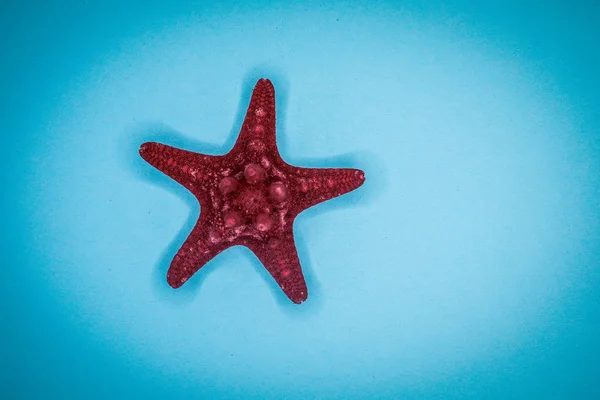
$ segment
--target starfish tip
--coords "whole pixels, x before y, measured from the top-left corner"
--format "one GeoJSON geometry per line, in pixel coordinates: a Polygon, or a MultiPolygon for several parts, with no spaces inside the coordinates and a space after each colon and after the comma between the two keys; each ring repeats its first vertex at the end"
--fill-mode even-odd
{"type": "Polygon", "coordinates": [[[139,149],[139,153],[142,158],[146,158],[146,157],[150,152],[151,151],[154,144],[153,142],[146,142],[142,144],[141,144],[139,149]]]}
{"type": "Polygon", "coordinates": [[[308,295],[307,292],[303,292],[294,296],[290,296],[291,301],[296,304],[300,304],[307,300],[308,295]]]}
{"type": "Polygon", "coordinates": [[[356,169],[354,173],[358,182],[358,187],[360,187],[366,180],[365,174],[364,171],[357,169],[356,169]]]}
{"type": "Polygon", "coordinates": [[[183,285],[187,280],[187,278],[185,277],[177,276],[177,274],[174,274],[169,271],[167,274],[167,282],[173,289],[177,289],[183,285]]]}
{"type": "Polygon", "coordinates": [[[257,82],[255,86],[256,88],[261,87],[267,87],[271,89],[274,89],[274,87],[271,81],[267,78],[260,78],[257,82]]]}

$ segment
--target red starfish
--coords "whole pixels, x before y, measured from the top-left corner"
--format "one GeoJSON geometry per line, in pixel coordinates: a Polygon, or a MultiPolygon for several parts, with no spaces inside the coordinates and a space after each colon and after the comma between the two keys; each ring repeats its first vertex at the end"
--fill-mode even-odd
{"type": "Polygon", "coordinates": [[[296,216],[309,207],[349,192],[361,186],[365,179],[362,171],[355,169],[326,169],[303,168],[292,166],[282,160],[276,145],[275,96],[273,84],[268,79],[260,79],[256,85],[238,139],[230,152],[221,156],[204,155],[152,142],[141,144],[140,154],[146,161],[190,190],[199,201],[201,208],[200,216],[194,228],[174,258],[167,273],[167,282],[174,288],[180,287],[197,271],[220,252],[232,246],[243,245],[253,251],[286,294],[295,304],[306,300],[308,293],[294,241],[292,225],[296,216]]]}

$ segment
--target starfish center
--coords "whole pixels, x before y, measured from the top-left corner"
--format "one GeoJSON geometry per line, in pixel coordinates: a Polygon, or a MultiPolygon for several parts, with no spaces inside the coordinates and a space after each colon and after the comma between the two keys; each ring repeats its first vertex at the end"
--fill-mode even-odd
{"type": "Polygon", "coordinates": [[[279,220],[276,215],[286,212],[285,205],[289,197],[289,189],[286,184],[274,176],[271,170],[271,163],[265,159],[260,163],[250,163],[231,175],[222,178],[218,183],[218,188],[224,202],[222,218],[224,226],[227,230],[245,226],[264,234],[271,230],[279,220]]]}
{"type": "Polygon", "coordinates": [[[239,194],[234,200],[234,202],[243,213],[245,216],[253,216],[262,211],[263,212],[270,213],[271,207],[265,194],[266,188],[263,184],[258,187],[246,187],[241,190],[239,194]]]}

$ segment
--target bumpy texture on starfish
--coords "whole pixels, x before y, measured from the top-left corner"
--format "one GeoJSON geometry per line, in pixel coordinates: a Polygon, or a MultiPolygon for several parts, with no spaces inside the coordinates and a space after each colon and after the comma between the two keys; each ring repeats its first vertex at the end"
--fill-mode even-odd
{"type": "Polygon", "coordinates": [[[157,143],[149,142],[141,145],[140,154],[146,161],[191,191],[199,201],[201,208],[200,216],[191,233],[173,259],[167,274],[167,282],[174,288],[180,287],[197,271],[220,252],[232,246],[241,245],[248,247],[257,256],[285,293],[295,304],[306,300],[308,293],[293,237],[293,221],[299,213],[312,206],[351,191],[362,185],[365,179],[363,172],[357,169],[303,168],[292,166],[283,161],[276,146],[275,98],[273,85],[268,79],[260,79],[256,85],[237,141],[230,152],[222,156],[203,155],[157,143]]]}

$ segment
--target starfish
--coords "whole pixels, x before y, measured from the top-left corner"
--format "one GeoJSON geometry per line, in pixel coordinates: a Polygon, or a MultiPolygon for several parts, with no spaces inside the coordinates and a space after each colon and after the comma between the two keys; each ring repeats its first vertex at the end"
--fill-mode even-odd
{"type": "Polygon", "coordinates": [[[246,246],[255,254],[291,301],[297,304],[307,300],[308,292],[295,245],[293,231],[293,221],[303,210],[356,189],[366,181],[362,170],[348,168],[302,168],[287,164],[280,156],[276,142],[275,93],[272,83],[267,79],[260,79],[254,88],[249,106],[239,135],[233,147],[227,154],[219,156],[200,154],[153,142],[143,143],[138,151],[144,160],[188,189],[200,202],[200,215],[193,229],[173,259],[167,273],[167,283],[177,289],[210,260],[227,248],[238,245],[246,246]]]}

